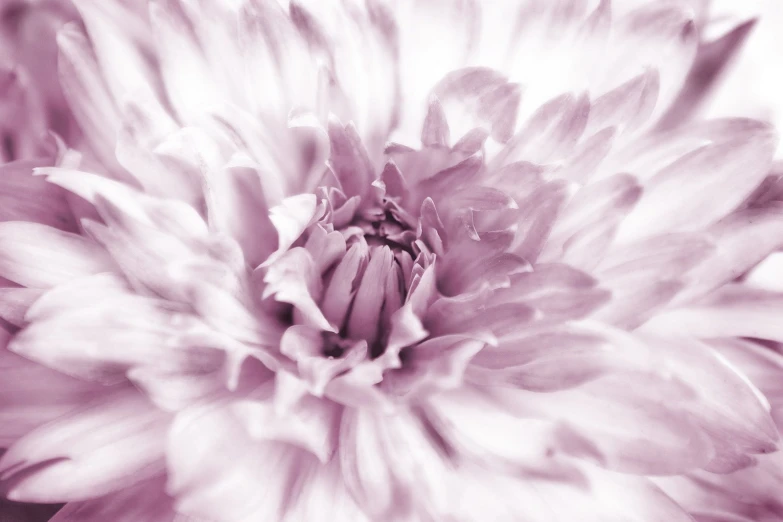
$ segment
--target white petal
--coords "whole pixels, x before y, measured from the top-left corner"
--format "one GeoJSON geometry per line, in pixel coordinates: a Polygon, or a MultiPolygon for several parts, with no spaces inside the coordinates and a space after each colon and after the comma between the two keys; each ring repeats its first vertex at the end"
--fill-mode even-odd
{"type": "Polygon", "coordinates": [[[161,473],[167,418],[134,392],[128,391],[97,400],[84,408],[53,421],[31,432],[16,442],[0,459],[0,468],[10,499],[46,503],[87,499],[114,491],[161,473]]]}
{"type": "Polygon", "coordinates": [[[81,236],[39,224],[23,222],[0,222],[0,275],[21,285],[33,288],[47,288],[70,281],[76,278],[114,270],[115,266],[101,248],[95,243],[81,236]]]}
{"type": "Polygon", "coordinates": [[[307,452],[286,444],[251,439],[223,403],[204,407],[193,407],[178,415],[169,434],[167,454],[169,476],[167,492],[176,498],[176,510],[195,517],[230,522],[239,522],[248,520],[271,521],[281,520],[289,505],[302,486],[297,477],[305,476],[318,461],[307,452]]]}

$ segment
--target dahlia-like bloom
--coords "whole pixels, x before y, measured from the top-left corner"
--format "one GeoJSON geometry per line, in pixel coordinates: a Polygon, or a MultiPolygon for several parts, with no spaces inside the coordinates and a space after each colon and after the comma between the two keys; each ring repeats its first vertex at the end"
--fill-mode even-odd
{"type": "Polygon", "coordinates": [[[781,420],[780,355],[782,294],[746,286],[738,278],[783,244],[783,209],[765,185],[777,139],[770,125],[747,119],[692,121],[678,107],[701,92],[690,71],[703,60],[692,8],[681,2],[554,0],[494,2],[430,0],[312,2],[161,0],[149,3],[150,41],[145,19],[126,29],[128,7],[116,2],[81,0],[78,5],[89,35],[71,25],[58,34],[63,88],[85,136],[83,148],[60,145],[56,167],[17,162],[1,166],[0,184],[14,183],[20,207],[0,225],[0,310],[7,346],[0,358],[0,490],[12,501],[66,504],[52,520],[100,522],[497,521],[695,521],[781,520],[778,426],[781,420]]]}

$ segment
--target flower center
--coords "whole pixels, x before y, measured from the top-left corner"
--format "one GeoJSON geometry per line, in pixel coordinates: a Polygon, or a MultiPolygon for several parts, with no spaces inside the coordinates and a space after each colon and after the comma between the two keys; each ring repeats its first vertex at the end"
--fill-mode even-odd
{"type": "Polygon", "coordinates": [[[414,243],[416,239],[415,224],[411,223],[412,218],[391,199],[384,198],[378,206],[364,211],[354,220],[354,224],[363,230],[365,239],[369,245],[374,246],[386,245],[394,251],[404,250],[414,258],[416,254],[414,243]]]}

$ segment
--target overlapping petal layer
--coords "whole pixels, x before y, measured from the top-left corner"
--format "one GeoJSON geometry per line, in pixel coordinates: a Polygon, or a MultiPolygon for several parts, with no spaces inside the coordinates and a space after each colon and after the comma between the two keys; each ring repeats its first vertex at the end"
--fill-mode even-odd
{"type": "MultiPolygon", "coordinates": [[[[734,281],[782,244],[783,213],[774,199],[760,196],[778,138],[770,126],[744,118],[674,124],[663,117],[678,97],[698,48],[693,12],[675,3],[613,10],[607,1],[434,2],[210,2],[166,0],[151,2],[148,19],[126,4],[80,0],[86,31],[72,25],[59,34],[61,76],[66,95],[85,137],[80,153],[63,147],[53,168],[35,160],[5,164],[0,195],[21,193],[0,221],[0,317],[8,334],[1,360],[0,417],[10,419],[0,436],[9,449],[0,459],[0,488],[12,500],[68,503],[54,520],[304,520],[330,513],[334,520],[443,521],[504,520],[711,520],[718,516],[781,515],[729,497],[712,513],[703,483],[728,490],[745,475],[774,484],[780,415],[775,380],[780,353],[738,338],[783,342],[776,319],[782,296],[748,288],[734,281]],[[51,389],[33,386],[29,379],[46,379],[51,389]]],[[[754,489],[751,504],[769,495],[754,489]]]]}

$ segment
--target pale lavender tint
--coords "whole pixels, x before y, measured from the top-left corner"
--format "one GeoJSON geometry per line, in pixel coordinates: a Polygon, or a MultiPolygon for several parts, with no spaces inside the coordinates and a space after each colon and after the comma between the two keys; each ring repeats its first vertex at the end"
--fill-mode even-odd
{"type": "Polygon", "coordinates": [[[704,118],[758,21],[722,16],[708,0],[334,0],[156,0],[0,1],[0,490],[0,522],[475,522],[783,522],[783,454],[778,451],[783,412],[783,294],[758,276],[759,265],[783,247],[783,170],[774,158],[779,136],[771,123],[741,116],[704,118]]]}

